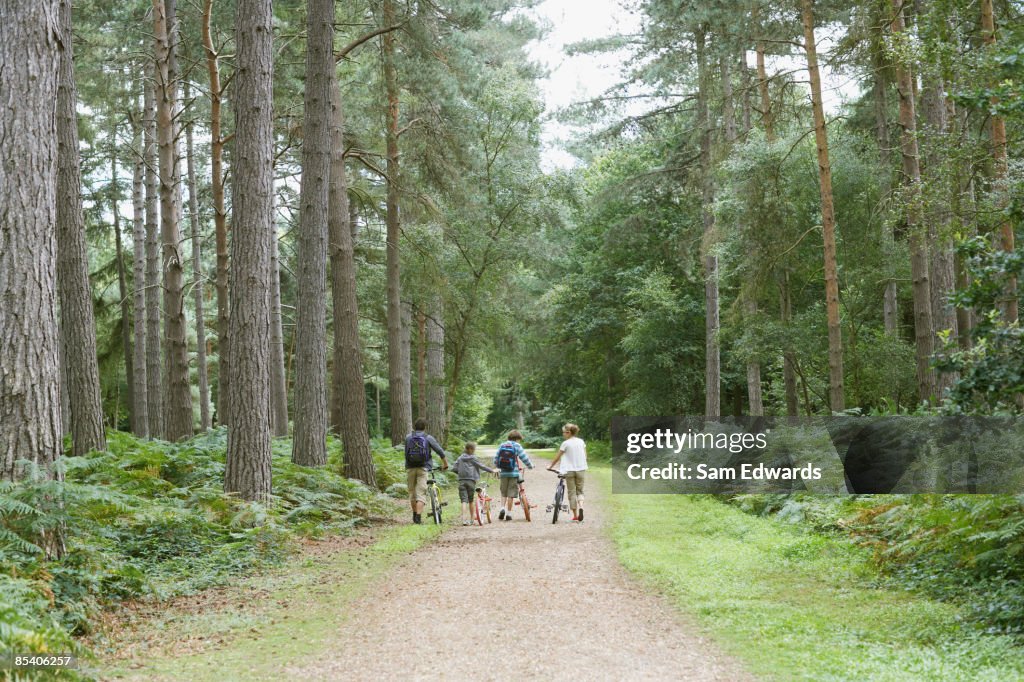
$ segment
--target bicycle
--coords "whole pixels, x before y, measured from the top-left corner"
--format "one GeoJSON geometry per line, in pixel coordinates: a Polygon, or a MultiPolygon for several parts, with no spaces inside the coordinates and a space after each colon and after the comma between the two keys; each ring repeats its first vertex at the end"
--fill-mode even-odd
{"type": "Polygon", "coordinates": [[[476,494],[473,505],[473,509],[475,521],[481,526],[483,525],[483,518],[486,518],[488,524],[492,523],[491,514],[491,508],[492,498],[487,495],[487,488],[486,483],[480,482],[475,489],[476,494]]]}
{"type": "Polygon", "coordinates": [[[525,479],[521,476],[518,481],[519,490],[518,488],[519,496],[515,503],[521,505],[523,509],[525,518],[528,522],[531,521],[531,508],[536,505],[531,505],[525,491],[525,479]]]}
{"type": "MultiPolygon", "coordinates": [[[[565,478],[565,474],[558,474],[558,483],[556,487],[553,504],[547,506],[546,511],[552,513],[552,524],[557,523],[560,511],[568,512],[568,505],[562,503],[563,501],[566,489],[565,478]]],[[[549,471],[558,472],[553,469],[549,469],[549,471]]]]}
{"type": "Polygon", "coordinates": [[[442,524],[442,507],[448,504],[443,501],[440,488],[435,478],[434,469],[431,467],[427,484],[432,516],[436,525],[442,524]]]}

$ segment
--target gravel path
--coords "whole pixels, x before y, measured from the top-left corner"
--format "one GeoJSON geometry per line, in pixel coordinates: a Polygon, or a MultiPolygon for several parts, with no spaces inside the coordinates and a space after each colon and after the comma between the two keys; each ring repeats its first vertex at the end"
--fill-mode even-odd
{"type": "MultiPolygon", "coordinates": [[[[621,568],[605,531],[604,497],[594,484],[588,485],[585,523],[551,523],[545,508],[556,482],[555,476],[542,470],[548,463],[534,460],[538,468],[526,476],[536,506],[532,523],[526,522],[518,506],[512,523],[496,521],[490,525],[452,528],[436,542],[414,553],[358,602],[324,649],[324,658],[287,669],[289,679],[370,680],[409,678],[505,680],[512,679],[622,680],[626,679],[751,680],[752,676],[681,622],[666,601],[643,590],[621,568]]],[[[446,490],[447,515],[458,519],[457,492],[446,490]]],[[[489,485],[492,496],[498,495],[496,483],[489,485]]]]}

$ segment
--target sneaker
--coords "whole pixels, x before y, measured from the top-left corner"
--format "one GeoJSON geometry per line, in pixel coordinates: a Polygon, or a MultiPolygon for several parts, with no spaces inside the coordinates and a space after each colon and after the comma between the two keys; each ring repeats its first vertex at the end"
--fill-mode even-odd
{"type": "Polygon", "coordinates": [[[467,520],[465,521],[463,521],[462,524],[464,526],[470,526],[471,524],[471,522],[467,520]]]}
{"type": "Polygon", "coordinates": [[[504,520],[506,516],[506,511],[503,507],[499,512],[498,515],[498,519],[500,520],[504,520]]]}
{"type": "Polygon", "coordinates": [[[506,521],[511,521],[512,519],[512,518],[511,514],[507,514],[504,519],[506,521]]]}
{"type": "Polygon", "coordinates": [[[575,519],[579,522],[582,522],[584,518],[584,514],[583,509],[584,508],[580,507],[577,512],[577,519],[575,519]]]}
{"type": "Polygon", "coordinates": [[[416,524],[420,524],[422,523],[422,519],[421,514],[415,513],[413,515],[413,523],[416,524]]]}

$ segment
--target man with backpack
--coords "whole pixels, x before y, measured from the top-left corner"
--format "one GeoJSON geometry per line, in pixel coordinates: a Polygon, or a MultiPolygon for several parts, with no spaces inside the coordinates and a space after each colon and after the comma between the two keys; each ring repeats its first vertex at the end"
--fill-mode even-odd
{"type": "Polygon", "coordinates": [[[519,484],[521,473],[519,463],[520,459],[530,470],[534,467],[521,444],[523,438],[521,433],[517,430],[513,430],[508,435],[508,439],[499,446],[494,459],[494,466],[499,470],[500,488],[502,499],[502,506],[498,516],[499,520],[511,521],[512,509],[515,500],[519,495],[519,484]]]}
{"type": "Polygon", "coordinates": [[[407,435],[405,442],[405,461],[407,473],[407,483],[413,515],[413,522],[417,524],[422,523],[422,512],[427,496],[427,483],[428,473],[433,467],[431,451],[437,452],[443,463],[441,469],[448,470],[448,464],[445,453],[437,441],[430,435],[426,433],[427,423],[425,419],[419,417],[414,424],[414,431],[407,435]]]}

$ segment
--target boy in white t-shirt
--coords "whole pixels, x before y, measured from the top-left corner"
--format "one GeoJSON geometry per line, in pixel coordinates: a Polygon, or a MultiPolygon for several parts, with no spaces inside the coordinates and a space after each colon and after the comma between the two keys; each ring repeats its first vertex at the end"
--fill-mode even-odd
{"type": "Polygon", "coordinates": [[[587,468],[586,446],[584,441],[576,436],[580,427],[569,422],[563,428],[563,436],[567,439],[560,445],[557,455],[548,469],[563,474],[569,497],[569,503],[573,513],[573,520],[583,522],[584,479],[587,468]]]}

